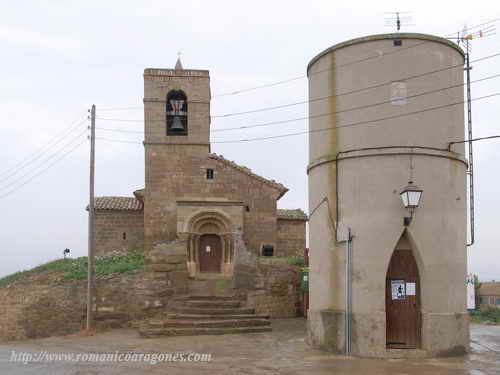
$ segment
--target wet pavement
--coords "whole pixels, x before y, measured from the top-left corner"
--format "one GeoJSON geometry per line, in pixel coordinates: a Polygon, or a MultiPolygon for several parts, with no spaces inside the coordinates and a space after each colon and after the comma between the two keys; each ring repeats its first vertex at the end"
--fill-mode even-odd
{"type": "Polygon", "coordinates": [[[4,344],[0,344],[0,375],[102,375],[128,374],[169,375],[212,374],[216,375],[251,374],[267,375],[330,374],[340,375],[345,374],[374,375],[382,374],[419,375],[500,374],[500,326],[490,326],[476,325],[471,326],[472,353],[463,357],[421,360],[383,359],[363,359],[330,354],[309,348],[305,342],[305,319],[300,319],[273,320],[273,332],[218,336],[168,337],[152,339],[141,339],[135,330],[115,330],[88,337],[76,335],[34,340],[4,344]],[[20,352],[41,353],[69,353],[75,355],[79,353],[107,353],[127,355],[145,353],[209,353],[213,359],[209,362],[165,362],[154,364],[146,362],[122,362],[118,363],[100,362],[70,361],[46,362],[12,361],[13,353],[19,357],[20,352]]]}

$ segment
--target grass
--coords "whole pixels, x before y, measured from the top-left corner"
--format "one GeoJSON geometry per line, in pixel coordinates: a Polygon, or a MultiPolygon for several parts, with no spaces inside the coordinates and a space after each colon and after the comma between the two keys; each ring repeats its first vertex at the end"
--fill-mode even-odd
{"type": "MultiPolygon", "coordinates": [[[[16,281],[24,279],[44,273],[62,273],[64,279],[87,279],[87,268],[88,264],[87,257],[80,257],[73,259],[59,259],[41,265],[29,270],[22,271],[0,278],[0,287],[3,287],[16,281]]],[[[108,275],[116,273],[129,274],[134,273],[144,267],[144,254],[140,252],[112,252],[101,255],[95,257],[95,272],[96,276],[108,275]]]]}
{"type": "Polygon", "coordinates": [[[304,257],[300,256],[274,256],[270,257],[264,256],[260,256],[257,258],[262,259],[285,259],[289,264],[296,265],[304,265],[305,261],[304,262],[304,257]]]}
{"type": "Polygon", "coordinates": [[[488,306],[489,307],[484,307],[474,311],[471,313],[472,321],[475,323],[489,323],[487,322],[496,323],[500,323],[500,308],[499,308],[488,306]]]}

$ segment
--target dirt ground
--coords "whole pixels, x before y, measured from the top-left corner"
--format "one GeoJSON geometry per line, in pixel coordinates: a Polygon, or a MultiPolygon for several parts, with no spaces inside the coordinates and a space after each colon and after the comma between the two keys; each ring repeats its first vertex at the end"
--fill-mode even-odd
{"type": "Polygon", "coordinates": [[[500,326],[471,325],[472,353],[464,357],[422,360],[403,360],[363,359],[330,354],[309,348],[304,339],[306,330],[304,319],[273,320],[273,332],[238,335],[184,337],[168,337],[153,339],[141,339],[135,330],[115,330],[87,337],[77,335],[34,340],[4,344],[0,345],[0,374],[4,375],[93,375],[110,374],[131,375],[146,374],[150,375],[231,374],[288,375],[309,374],[351,374],[368,375],[389,374],[412,375],[423,374],[427,375],[468,374],[472,375],[493,374],[500,374],[500,326]],[[134,354],[145,353],[209,353],[212,358],[210,362],[165,362],[154,364],[147,362],[122,362],[118,363],[75,361],[23,361],[13,361],[13,354],[19,356],[21,352],[40,353],[95,353],[134,354]]]}

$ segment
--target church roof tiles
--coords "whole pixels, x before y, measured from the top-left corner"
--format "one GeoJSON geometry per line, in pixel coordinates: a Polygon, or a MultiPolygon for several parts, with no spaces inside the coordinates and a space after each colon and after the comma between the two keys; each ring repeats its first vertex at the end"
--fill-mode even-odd
{"type": "Polygon", "coordinates": [[[95,205],[95,210],[110,210],[133,211],[142,211],[143,207],[142,203],[137,199],[133,197],[106,196],[108,197],[96,197],[94,205],[95,205]]]}
{"type": "Polygon", "coordinates": [[[307,221],[308,219],[307,215],[300,209],[278,209],[277,211],[277,215],[278,219],[296,220],[300,220],[307,221]]]}

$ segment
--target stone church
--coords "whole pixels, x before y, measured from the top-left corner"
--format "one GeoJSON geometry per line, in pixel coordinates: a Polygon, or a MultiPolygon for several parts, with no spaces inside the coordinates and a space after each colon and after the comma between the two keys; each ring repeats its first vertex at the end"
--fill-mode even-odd
{"type": "Polygon", "coordinates": [[[184,69],[179,59],[174,69],[144,69],[144,110],[145,188],[133,192],[134,197],[97,197],[95,203],[95,252],[100,253],[118,250],[142,250],[149,252],[156,247],[181,240],[189,276],[193,278],[208,276],[230,279],[235,272],[235,259],[244,255],[237,253],[243,249],[254,257],[264,254],[278,256],[304,255],[307,216],[299,209],[291,210],[277,209],[277,201],[289,190],[280,183],[255,174],[250,169],[211,152],[210,137],[210,82],[209,71],[184,69]]]}

